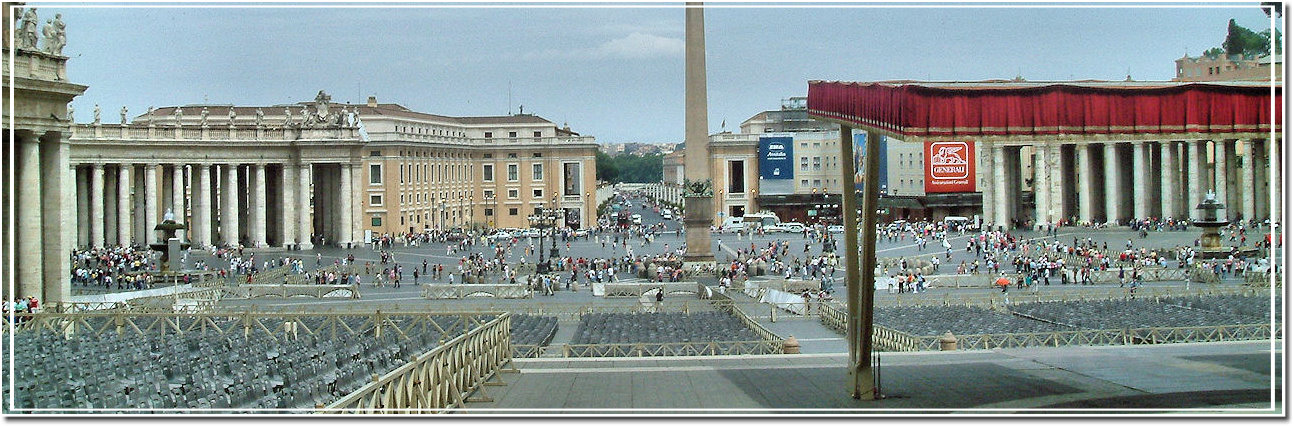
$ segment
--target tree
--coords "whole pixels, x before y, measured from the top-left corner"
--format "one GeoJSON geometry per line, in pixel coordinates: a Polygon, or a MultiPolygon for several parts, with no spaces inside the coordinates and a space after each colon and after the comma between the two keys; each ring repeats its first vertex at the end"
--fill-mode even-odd
{"type": "Polygon", "coordinates": [[[1227,36],[1222,46],[1228,56],[1239,55],[1258,55],[1263,54],[1269,51],[1270,39],[1236,24],[1234,19],[1230,19],[1228,26],[1227,36]]]}
{"type": "Polygon", "coordinates": [[[596,178],[599,180],[612,183],[617,182],[619,171],[615,164],[615,160],[607,154],[599,150],[596,154],[596,178]]]}
{"type": "Polygon", "coordinates": [[[1211,58],[1216,58],[1224,54],[1225,52],[1224,50],[1218,47],[1214,47],[1203,52],[1202,55],[1211,58]]]}
{"type": "Polygon", "coordinates": [[[1274,40],[1271,34],[1271,29],[1266,29],[1261,32],[1257,33],[1262,37],[1268,40],[1268,46],[1275,46],[1275,54],[1282,54],[1281,32],[1278,30],[1276,30],[1274,40]]]}

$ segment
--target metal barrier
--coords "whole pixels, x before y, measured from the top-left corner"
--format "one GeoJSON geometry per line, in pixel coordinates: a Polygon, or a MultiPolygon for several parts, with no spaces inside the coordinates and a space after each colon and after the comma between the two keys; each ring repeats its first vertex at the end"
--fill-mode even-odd
{"type": "Polygon", "coordinates": [[[394,413],[415,414],[438,413],[464,408],[466,402],[491,401],[487,398],[468,398],[485,384],[504,384],[498,378],[504,367],[511,363],[513,355],[509,331],[511,316],[505,313],[490,321],[450,340],[391,372],[386,374],[335,402],[319,410],[323,413],[344,413],[361,414],[394,413]]]}
{"type": "Polygon", "coordinates": [[[502,299],[527,299],[533,297],[533,292],[528,289],[525,284],[455,284],[451,285],[443,284],[422,284],[421,296],[428,299],[461,299],[469,297],[484,296],[502,299]]]}
{"type": "Polygon", "coordinates": [[[945,294],[937,296],[917,293],[884,294],[878,293],[875,299],[877,306],[969,306],[990,307],[1005,306],[1019,303],[1084,301],[1125,299],[1130,297],[1147,298],[1194,296],[1236,295],[1250,296],[1266,293],[1262,289],[1250,287],[1235,286],[1202,285],[1188,289],[1177,286],[1167,287],[1159,286],[1138,288],[1134,294],[1132,287],[1112,288],[1075,286],[1068,288],[1053,288],[1038,291],[1024,290],[1017,290],[1005,294],[997,291],[988,291],[976,294],[945,294]]]}
{"type": "Polygon", "coordinates": [[[225,286],[221,288],[226,294],[241,298],[259,298],[276,297],[287,298],[297,296],[307,296],[319,298],[332,297],[345,297],[353,299],[360,299],[359,285],[298,285],[288,284],[272,285],[254,284],[248,285],[225,286]]]}
{"type": "Polygon", "coordinates": [[[151,312],[170,312],[174,311],[197,312],[208,310],[219,301],[223,293],[222,289],[215,287],[198,287],[178,293],[134,298],[120,301],[69,301],[51,302],[43,306],[46,312],[67,313],[99,311],[151,312]]]}
{"type": "MultiPolygon", "coordinates": [[[[38,313],[18,315],[14,326],[17,333],[39,330],[46,330],[60,334],[113,332],[123,334],[213,332],[222,335],[240,331],[245,334],[264,333],[275,340],[302,333],[335,336],[340,332],[351,335],[373,333],[376,337],[393,333],[403,339],[420,329],[434,328],[441,336],[458,334],[476,327],[501,314],[500,312],[388,312],[378,311],[355,313],[260,312],[255,311],[186,313],[166,312],[119,312],[38,313]],[[321,318],[325,319],[313,329],[306,326],[305,318],[321,318]],[[359,326],[351,327],[343,320],[356,317],[365,319],[359,326]],[[447,325],[443,325],[434,320],[448,317],[455,319],[447,325]]],[[[11,319],[7,316],[2,318],[3,332],[7,332],[11,319]]]]}
{"type": "MultiPolygon", "coordinates": [[[[921,341],[915,336],[873,323],[873,341],[876,348],[881,351],[915,351],[920,350],[921,341]]],[[[819,320],[826,326],[843,334],[847,333],[847,314],[834,306],[827,304],[823,304],[818,307],[819,320]]]]}
{"type": "Polygon", "coordinates": [[[753,331],[764,341],[775,341],[778,345],[778,349],[780,352],[780,345],[785,339],[769,330],[750,317],[742,310],[741,310],[731,298],[725,294],[721,294],[716,292],[710,302],[716,309],[734,316],[740,320],[745,326],[753,331]]]}
{"type": "Polygon", "coordinates": [[[696,282],[635,282],[633,283],[604,283],[605,297],[609,298],[616,297],[640,297],[650,291],[663,287],[667,295],[672,294],[703,294],[702,286],[696,282]]]}
{"type": "Polygon", "coordinates": [[[665,343],[623,343],[563,345],[563,355],[567,357],[635,357],[658,356],[693,356],[716,355],[757,354],[782,354],[781,341],[758,341],[687,342],[665,343]]]}

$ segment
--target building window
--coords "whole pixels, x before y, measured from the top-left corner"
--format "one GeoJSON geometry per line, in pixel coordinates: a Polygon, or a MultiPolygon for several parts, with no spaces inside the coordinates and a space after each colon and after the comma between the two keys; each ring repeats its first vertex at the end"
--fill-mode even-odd
{"type": "Polygon", "coordinates": [[[542,199],[543,197],[543,190],[541,189],[533,189],[532,194],[533,192],[533,198],[542,199]]]}
{"type": "Polygon", "coordinates": [[[370,164],[370,184],[379,185],[383,183],[382,174],[382,164],[370,164]]]}
{"type": "Polygon", "coordinates": [[[495,192],[492,190],[484,190],[484,198],[487,199],[494,199],[495,197],[495,192]]]}
{"type": "Polygon", "coordinates": [[[376,150],[374,151],[370,151],[370,156],[374,157],[378,157],[381,156],[381,151],[376,150]]]}
{"type": "Polygon", "coordinates": [[[581,163],[571,163],[563,163],[562,177],[563,181],[563,195],[570,196],[577,196],[581,195],[582,187],[581,163]]]}
{"type": "Polygon", "coordinates": [[[483,154],[483,158],[488,159],[494,158],[492,153],[485,153],[487,154],[483,154]]]}
{"type": "Polygon", "coordinates": [[[485,216],[494,216],[494,209],[492,208],[485,208],[484,211],[485,216]]]}
{"type": "Polygon", "coordinates": [[[508,164],[507,172],[508,174],[508,181],[512,181],[514,182],[519,180],[519,174],[518,170],[519,168],[517,164],[508,164]]]}
{"type": "Polygon", "coordinates": [[[371,220],[371,226],[378,227],[382,226],[382,219],[379,217],[372,217],[371,220]]]}
{"type": "Polygon", "coordinates": [[[509,208],[509,214],[510,216],[514,216],[518,215],[518,208],[509,208]]]}
{"type": "Polygon", "coordinates": [[[516,138],[517,136],[517,132],[513,131],[509,132],[509,137],[512,138],[516,138]]]}
{"type": "Polygon", "coordinates": [[[492,132],[485,132],[484,135],[485,138],[492,138],[492,132]]]}
{"type": "Polygon", "coordinates": [[[532,154],[532,157],[538,158],[542,158],[543,156],[543,154],[538,152],[536,152],[532,154]]]}
{"type": "Polygon", "coordinates": [[[508,153],[507,158],[518,158],[517,153],[508,153]]]}
{"type": "Polygon", "coordinates": [[[508,198],[510,199],[514,199],[519,198],[519,190],[515,189],[509,189],[508,192],[508,198]]]}
{"type": "Polygon", "coordinates": [[[543,179],[543,163],[536,163],[532,165],[532,174],[533,180],[539,181],[543,179]]]}
{"type": "Polygon", "coordinates": [[[808,157],[801,157],[801,163],[800,161],[801,171],[807,171],[808,169],[808,157]]]}
{"type": "Polygon", "coordinates": [[[813,157],[813,169],[816,170],[821,170],[822,166],[821,161],[821,157],[815,157],[817,156],[813,157]]]}
{"type": "Polygon", "coordinates": [[[483,181],[490,182],[494,181],[494,165],[490,164],[485,164],[487,165],[483,165],[483,181]]]}
{"type": "Polygon", "coordinates": [[[533,137],[537,137],[535,138],[541,137],[541,132],[539,131],[534,131],[533,133],[533,137]]]}
{"type": "Polygon", "coordinates": [[[370,199],[369,206],[383,206],[383,195],[370,195],[370,199]]]}

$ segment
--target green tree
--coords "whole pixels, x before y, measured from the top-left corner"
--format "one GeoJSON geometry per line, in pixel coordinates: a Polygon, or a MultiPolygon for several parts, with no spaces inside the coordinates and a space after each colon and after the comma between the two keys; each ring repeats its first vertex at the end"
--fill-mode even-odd
{"type": "Polygon", "coordinates": [[[1230,19],[1228,26],[1227,36],[1222,46],[1228,56],[1237,55],[1249,55],[1262,54],[1268,52],[1270,40],[1268,38],[1236,24],[1234,19],[1230,19]]]}
{"type": "Polygon", "coordinates": [[[596,154],[596,178],[602,181],[614,183],[618,181],[619,170],[616,165],[614,159],[600,150],[596,154]]]}

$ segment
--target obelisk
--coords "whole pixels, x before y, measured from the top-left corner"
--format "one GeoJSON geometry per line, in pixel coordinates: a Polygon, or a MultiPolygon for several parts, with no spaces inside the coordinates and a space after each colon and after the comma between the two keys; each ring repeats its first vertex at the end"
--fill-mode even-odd
{"type": "Polygon", "coordinates": [[[686,108],[685,127],[685,176],[687,183],[685,190],[686,232],[686,249],[683,260],[688,263],[711,263],[715,261],[711,246],[710,229],[713,219],[713,192],[710,187],[711,181],[708,147],[708,122],[703,9],[701,2],[688,2],[685,17],[685,99],[686,108]]]}

